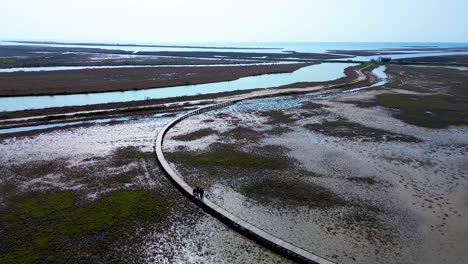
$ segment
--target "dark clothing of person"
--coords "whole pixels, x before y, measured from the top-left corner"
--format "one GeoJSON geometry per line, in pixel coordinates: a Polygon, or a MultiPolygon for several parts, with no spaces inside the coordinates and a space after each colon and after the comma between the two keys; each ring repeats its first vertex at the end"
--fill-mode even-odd
{"type": "Polygon", "coordinates": [[[193,190],[193,194],[196,198],[200,198],[201,192],[201,188],[199,187],[195,187],[193,190]]]}
{"type": "Polygon", "coordinates": [[[203,189],[199,187],[195,187],[193,190],[193,196],[197,198],[202,200],[203,199],[204,191],[203,189]]]}

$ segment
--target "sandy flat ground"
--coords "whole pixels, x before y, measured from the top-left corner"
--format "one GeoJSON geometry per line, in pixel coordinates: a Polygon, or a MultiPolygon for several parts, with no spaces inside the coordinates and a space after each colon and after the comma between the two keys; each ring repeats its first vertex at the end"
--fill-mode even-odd
{"type": "MultiPolygon", "coordinates": [[[[136,232],[133,225],[127,225],[132,232],[118,241],[118,248],[92,257],[88,261],[121,261],[129,263],[133,261],[148,263],[285,263],[289,262],[282,258],[232,231],[217,220],[206,214],[183,197],[172,185],[159,170],[152,152],[155,134],[169,118],[149,118],[141,117],[125,123],[88,126],[50,131],[33,136],[8,138],[0,141],[0,172],[0,188],[6,184],[13,184],[17,190],[16,195],[25,195],[39,191],[46,192],[71,191],[86,203],[97,200],[105,194],[120,190],[151,190],[157,193],[165,193],[175,205],[165,219],[160,223],[139,227],[136,232]],[[119,167],[111,166],[115,151],[126,147],[136,148],[144,153],[149,153],[148,157],[119,167]],[[64,164],[63,171],[46,171],[33,177],[24,177],[17,167],[30,168],[48,162],[53,165],[57,163],[64,164]],[[138,172],[131,181],[123,184],[115,182],[114,177],[120,173],[134,170],[138,172]]],[[[11,197],[3,192],[0,196],[0,210],[5,210],[11,197]]],[[[78,250],[73,254],[80,259],[86,253],[78,250]]]]}
{"type": "MultiPolygon", "coordinates": [[[[185,120],[167,135],[173,138],[166,147],[175,166],[191,185],[207,186],[207,196],[216,203],[244,219],[286,240],[317,254],[342,263],[463,263],[468,256],[465,249],[468,245],[468,208],[467,199],[468,173],[468,131],[466,126],[449,127],[444,129],[432,129],[408,124],[394,117],[391,110],[380,107],[361,108],[350,102],[371,99],[387,90],[373,90],[322,100],[304,97],[288,97],[281,99],[264,99],[238,104],[221,111],[207,113],[185,120]],[[227,164],[215,169],[204,166],[204,160],[195,157],[210,157],[211,153],[231,158],[232,148],[240,155],[249,154],[251,159],[273,158],[277,163],[293,161],[296,166],[281,168],[255,166],[242,159],[249,168],[227,164]],[[324,127],[320,130],[310,125],[343,119],[366,133],[351,136],[346,128],[324,127]],[[328,195],[336,201],[334,205],[313,201],[305,202],[314,196],[314,190],[328,195]],[[268,184],[276,183],[290,190],[285,194],[275,189],[268,190],[268,184]],[[307,107],[308,102],[317,103],[319,107],[307,107]],[[199,134],[204,129],[212,129],[207,135],[199,134]],[[183,153],[191,153],[193,160],[184,157],[183,153]],[[299,184],[290,186],[291,181],[299,184]]],[[[394,93],[416,93],[411,91],[389,88],[394,93]]]]}

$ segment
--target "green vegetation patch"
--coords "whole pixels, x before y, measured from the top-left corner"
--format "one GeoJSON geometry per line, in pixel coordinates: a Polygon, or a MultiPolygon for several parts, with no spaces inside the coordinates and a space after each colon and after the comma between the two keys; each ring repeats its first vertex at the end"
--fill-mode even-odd
{"type": "MultiPolygon", "coordinates": [[[[281,92],[277,95],[285,96],[289,96],[298,95],[303,93],[305,92],[297,91],[284,91],[286,92],[281,92]]],[[[295,85],[300,83],[292,83],[294,84],[290,84],[293,85],[295,85]]],[[[271,96],[266,96],[269,97],[271,96]]]]}
{"type": "MultiPolygon", "coordinates": [[[[79,205],[73,192],[47,193],[34,193],[27,196],[16,198],[16,202],[3,209],[0,220],[0,228],[5,231],[0,233],[0,263],[26,263],[61,262],[74,257],[78,249],[86,254],[94,254],[96,240],[104,247],[119,239],[122,233],[127,231],[137,222],[158,222],[168,213],[168,204],[160,194],[146,190],[126,190],[113,192],[95,201],[79,205]]],[[[111,246],[108,250],[112,250],[111,246]]]]}
{"type": "Polygon", "coordinates": [[[20,177],[31,178],[38,178],[54,173],[58,173],[63,172],[66,168],[67,163],[62,160],[38,160],[40,161],[35,161],[12,166],[11,169],[14,174],[20,177]]]}
{"type": "Polygon", "coordinates": [[[294,131],[294,130],[289,127],[280,126],[276,126],[271,129],[263,132],[264,133],[268,135],[276,136],[280,136],[287,133],[294,131]]]}
{"type": "Polygon", "coordinates": [[[276,201],[277,202],[308,206],[312,208],[321,208],[325,209],[338,206],[343,206],[347,204],[347,201],[340,197],[332,191],[319,185],[302,181],[298,179],[282,179],[271,178],[256,182],[241,187],[241,192],[245,195],[258,201],[265,204],[269,204],[276,201]]]}
{"type": "Polygon", "coordinates": [[[127,221],[134,220],[145,221],[156,217],[157,218],[161,216],[159,210],[164,208],[165,204],[159,196],[149,191],[118,191],[84,207],[79,208],[68,213],[61,223],[57,225],[58,229],[64,234],[71,235],[78,235],[103,231],[107,229],[111,229],[127,221]]]}
{"type": "Polygon", "coordinates": [[[243,140],[257,140],[263,137],[262,132],[260,132],[250,128],[242,126],[238,126],[221,134],[221,135],[230,139],[243,140]]]}
{"type": "Polygon", "coordinates": [[[304,102],[301,106],[302,109],[309,110],[314,110],[322,108],[323,106],[324,105],[312,102],[304,102]]]}
{"type": "Polygon", "coordinates": [[[278,110],[272,110],[270,111],[265,111],[260,113],[260,116],[266,117],[270,120],[266,123],[272,125],[281,124],[288,124],[296,122],[299,119],[295,118],[292,114],[287,114],[282,111],[278,110]]]}
{"type": "Polygon", "coordinates": [[[387,64],[385,63],[381,63],[374,61],[370,61],[372,62],[366,62],[361,64],[361,70],[365,70],[370,69],[374,67],[378,67],[376,66],[387,64]]]}
{"type": "Polygon", "coordinates": [[[15,184],[13,182],[9,181],[2,181],[4,182],[0,183],[0,194],[3,196],[10,195],[16,193],[17,189],[15,184]]]}
{"type": "Polygon", "coordinates": [[[340,83],[340,84],[333,85],[333,88],[344,88],[346,87],[355,85],[360,84],[368,81],[366,80],[355,80],[348,82],[344,83],[340,83]]]}
{"type": "Polygon", "coordinates": [[[75,200],[73,194],[66,192],[61,193],[51,193],[47,194],[37,197],[29,197],[22,200],[18,202],[16,206],[19,211],[23,214],[29,217],[36,218],[43,218],[51,216],[55,213],[62,210],[69,208],[74,204],[75,200]]]}
{"type": "Polygon", "coordinates": [[[20,58],[0,58],[0,66],[9,67],[27,67],[48,66],[59,66],[64,64],[62,63],[68,63],[71,58],[77,56],[74,54],[56,54],[51,56],[32,57],[20,58]]]}
{"type": "Polygon", "coordinates": [[[139,173],[137,168],[135,168],[128,171],[122,172],[113,177],[113,180],[118,183],[123,184],[131,183],[135,177],[137,177],[139,173]]]}
{"type": "Polygon", "coordinates": [[[373,185],[377,183],[378,183],[374,178],[370,177],[348,177],[347,180],[358,183],[362,184],[373,185]]]}
{"type": "Polygon", "coordinates": [[[464,125],[468,124],[468,101],[464,98],[438,94],[434,95],[420,95],[398,94],[381,94],[376,97],[376,103],[382,106],[400,110],[394,116],[407,123],[419,126],[431,128],[445,128],[451,125],[464,125]]]}
{"type": "MultiPolygon", "coordinates": [[[[350,81],[342,83],[338,83],[334,85],[333,84],[333,88],[344,88],[350,86],[354,86],[360,84],[362,84],[368,82],[366,79],[362,80],[355,79],[350,81]]],[[[365,72],[369,72],[378,67],[380,65],[385,63],[369,62],[364,62],[366,63],[362,63],[360,66],[361,71],[365,72]]]]}
{"type": "Polygon", "coordinates": [[[121,147],[116,149],[112,154],[112,165],[116,167],[127,165],[131,163],[145,158],[153,154],[146,152],[142,152],[139,148],[131,146],[127,146],[129,147],[121,147]]]}
{"type": "Polygon", "coordinates": [[[176,136],[173,137],[173,139],[181,141],[191,141],[199,139],[205,137],[215,134],[217,134],[217,131],[210,128],[204,128],[190,133],[176,136]]]}
{"type": "MultiPolygon", "coordinates": [[[[210,150],[206,152],[199,152],[177,151],[168,154],[168,157],[174,162],[180,163],[185,166],[196,167],[210,167],[214,166],[221,167],[250,168],[265,169],[282,169],[292,166],[292,162],[286,158],[278,157],[263,156],[258,154],[250,153],[239,150],[234,146],[225,144],[218,143],[210,145],[210,150]]],[[[260,147],[257,153],[272,153],[270,152],[263,152],[260,147]]]]}
{"type": "Polygon", "coordinates": [[[4,58],[0,58],[0,65],[7,64],[15,63],[19,60],[18,59],[4,58]]]}
{"type": "Polygon", "coordinates": [[[327,136],[342,137],[351,139],[355,140],[366,141],[392,141],[415,142],[420,142],[420,140],[412,136],[394,133],[392,132],[365,126],[358,123],[351,122],[344,120],[337,120],[335,121],[327,121],[322,123],[306,124],[304,127],[312,131],[327,135],[327,136]]]}

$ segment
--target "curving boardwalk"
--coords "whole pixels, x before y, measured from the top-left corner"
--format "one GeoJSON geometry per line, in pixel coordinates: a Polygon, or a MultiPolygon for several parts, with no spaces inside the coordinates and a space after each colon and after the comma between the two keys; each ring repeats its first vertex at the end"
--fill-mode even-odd
{"type": "Polygon", "coordinates": [[[183,115],[164,126],[157,135],[155,146],[156,157],[163,171],[182,193],[204,210],[224,223],[246,236],[254,240],[276,252],[294,261],[302,263],[329,264],[335,263],[306,251],[263,230],[232,214],[205,198],[202,202],[193,196],[193,188],[186,183],[182,178],[169,164],[165,158],[162,148],[164,138],[167,132],[175,125],[188,117],[236,103],[242,99],[229,101],[201,108],[183,115]]]}
{"type": "MultiPolygon", "coordinates": [[[[267,89],[255,92],[245,95],[237,96],[224,102],[200,108],[183,115],[177,118],[164,126],[158,133],[155,144],[155,151],[156,157],[163,171],[168,177],[183,194],[193,202],[205,211],[239,232],[249,238],[292,260],[302,263],[329,264],[335,263],[302,249],[263,230],[234,215],[205,198],[202,202],[193,196],[193,188],[186,183],[183,179],[169,164],[165,158],[162,147],[165,135],[171,128],[183,120],[194,115],[225,107],[236,103],[245,100],[291,92],[296,92],[305,93],[333,87],[335,85],[321,85],[316,87],[302,88],[276,89],[267,89]]],[[[363,73],[363,69],[357,69],[358,76],[353,82],[365,80],[368,77],[363,73]]]]}

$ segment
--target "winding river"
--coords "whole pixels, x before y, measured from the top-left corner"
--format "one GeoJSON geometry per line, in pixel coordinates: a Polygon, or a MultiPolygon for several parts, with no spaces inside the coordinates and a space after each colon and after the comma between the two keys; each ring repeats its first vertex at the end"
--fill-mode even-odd
{"type": "MultiPolygon", "coordinates": [[[[283,108],[301,104],[306,101],[322,99],[338,96],[344,93],[351,93],[377,86],[383,85],[389,80],[385,72],[385,66],[380,66],[372,71],[372,74],[377,77],[379,81],[373,85],[361,87],[343,91],[327,93],[317,92],[312,92],[299,97],[291,97],[287,96],[283,97],[263,98],[249,101],[239,105],[239,103],[217,111],[234,111],[238,112],[242,110],[243,107],[251,107],[255,104],[255,108],[265,110],[283,108]]],[[[58,127],[63,127],[86,124],[103,124],[116,121],[128,121],[130,117],[111,117],[113,118],[108,118],[71,122],[56,123],[52,124],[26,126],[3,129],[0,129],[0,134],[5,134],[30,131],[41,130],[58,127]]],[[[166,113],[157,113],[146,119],[148,122],[152,122],[154,117],[165,118],[166,113]]]]}
{"type": "Polygon", "coordinates": [[[79,94],[48,96],[32,96],[6,97],[0,98],[0,111],[16,111],[30,109],[39,109],[53,107],[73,106],[99,104],[134,101],[150,99],[158,99],[226,92],[262,88],[271,88],[301,82],[323,82],[337,79],[345,76],[344,70],[348,67],[357,65],[352,63],[324,63],[320,64],[304,67],[291,73],[269,74],[256,76],[246,77],[231,81],[193,85],[188,85],[169,87],[144,89],[144,90],[79,94]]]}

